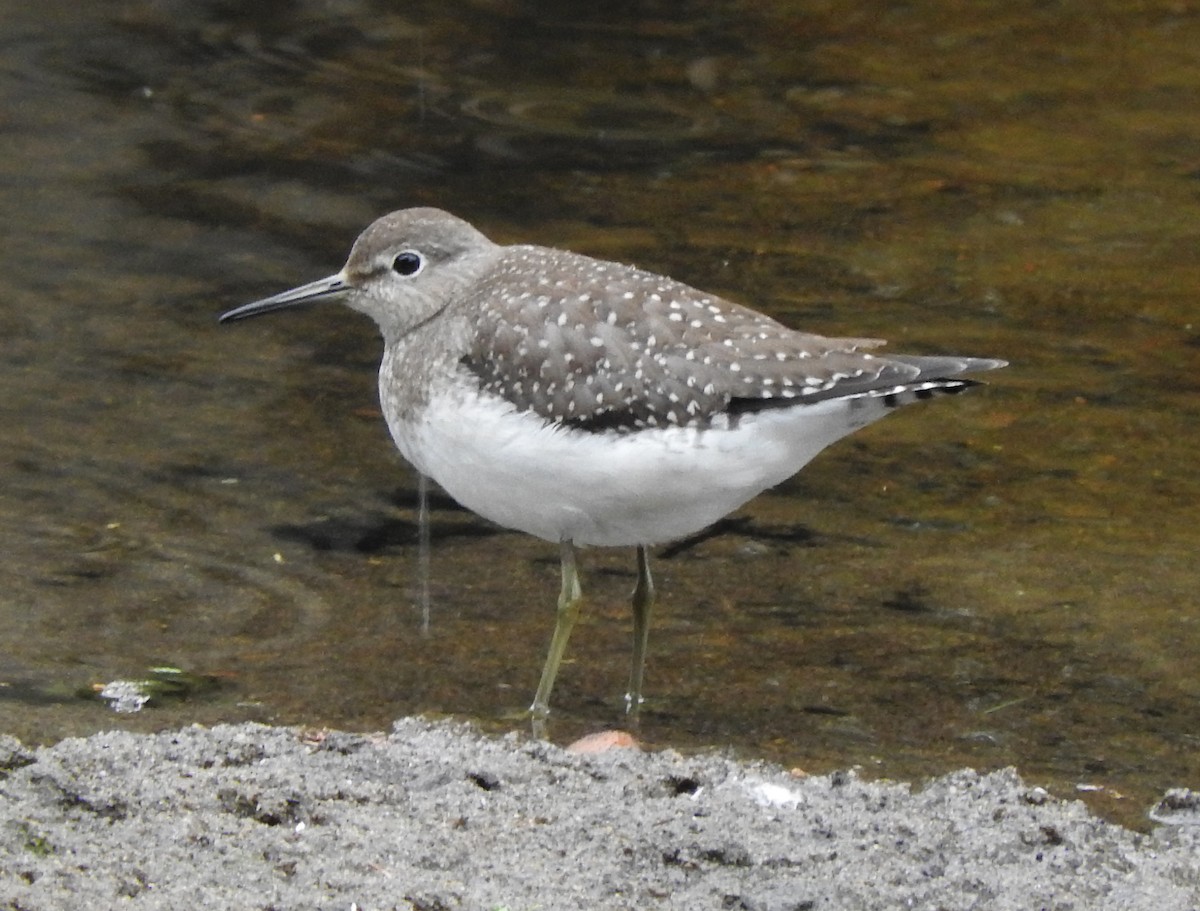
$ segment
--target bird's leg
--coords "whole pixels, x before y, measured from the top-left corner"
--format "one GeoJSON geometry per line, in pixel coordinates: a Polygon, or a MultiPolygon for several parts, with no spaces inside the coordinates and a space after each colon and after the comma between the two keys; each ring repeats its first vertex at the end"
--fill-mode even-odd
{"type": "Polygon", "coordinates": [[[425,475],[418,473],[418,573],[420,586],[421,632],[424,637],[430,636],[431,604],[430,579],[431,575],[431,532],[428,499],[429,478],[425,475]]]}
{"type": "Polygon", "coordinates": [[[650,618],[655,599],[655,592],[650,570],[646,546],[638,545],[637,550],[638,573],[636,585],[632,597],[633,621],[633,658],[629,686],[626,696],[626,713],[632,719],[636,722],[642,700],[642,687],[644,666],[647,648],[650,618]]]}
{"type": "Polygon", "coordinates": [[[549,701],[561,660],[571,632],[579,614],[583,598],[576,566],[575,547],[569,539],[560,544],[562,587],[558,601],[555,628],[536,694],[530,710],[535,719],[544,719],[549,713],[549,701]]]}

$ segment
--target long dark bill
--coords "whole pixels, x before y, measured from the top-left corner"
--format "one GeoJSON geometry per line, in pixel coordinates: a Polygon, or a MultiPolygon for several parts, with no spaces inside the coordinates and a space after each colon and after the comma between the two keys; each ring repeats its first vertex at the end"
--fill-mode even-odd
{"type": "Polygon", "coordinates": [[[324,298],[346,292],[351,289],[339,273],[236,308],[226,312],[219,317],[219,323],[226,323],[256,316],[281,309],[308,304],[324,298]]]}

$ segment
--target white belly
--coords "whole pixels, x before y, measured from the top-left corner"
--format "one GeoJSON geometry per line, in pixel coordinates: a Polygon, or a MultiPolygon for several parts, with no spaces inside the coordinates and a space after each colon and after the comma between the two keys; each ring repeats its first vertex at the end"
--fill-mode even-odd
{"type": "Polygon", "coordinates": [[[659,543],[695,533],[796,472],[830,443],[887,413],[876,399],[837,400],[743,415],[733,427],[716,425],[708,429],[665,428],[624,434],[563,429],[550,425],[531,412],[519,412],[495,396],[479,394],[465,384],[434,396],[417,421],[388,420],[392,435],[403,456],[465,507],[494,522],[551,541],[571,540],[580,545],[630,545],[659,543]]]}

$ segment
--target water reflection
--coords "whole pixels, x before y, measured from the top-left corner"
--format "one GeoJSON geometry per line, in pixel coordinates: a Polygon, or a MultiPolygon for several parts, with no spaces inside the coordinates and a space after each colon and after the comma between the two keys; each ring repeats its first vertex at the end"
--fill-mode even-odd
{"type": "MultiPolygon", "coordinates": [[[[377,728],[405,711],[452,711],[494,720],[527,703],[550,629],[557,572],[553,547],[487,527],[443,500],[433,501],[428,635],[422,634],[415,481],[395,456],[374,406],[374,327],[334,309],[241,332],[218,331],[216,312],[331,270],[372,217],[402,205],[433,203],[466,216],[498,238],[558,244],[668,272],[816,331],[881,335],[902,350],[999,354],[1015,364],[983,394],[906,412],[844,443],[715,533],[658,554],[662,609],[652,637],[645,736],[662,745],[726,744],[815,769],[855,764],[898,777],[1009,763],[1066,794],[1080,781],[1107,787],[1088,799],[1131,820],[1167,785],[1195,784],[1197,473],[1195,175],[1196,22],[1180,10],[1102,5],[1083,18],[1062,10],[863,7],[853,13],[716,5],[688,20],[565,6],[548,22],[519,4],[415,5],[400,12],[350,1],[338,4],[156,5],[74,9],[6,4],[2,90],[12,146],[2,162],[6,294],[0,317],[4,465],[0,538],[10,571],[0,618],[0,726],[25,737],[245,718],[377,728]],[[72,694],[158,663],[217,676],[221,689],[122,719],[72,694]]],[[[618,720],[628,649],[629,553],[590,550],[582,558],[590,601],[559,683],[559,737],[618,720]]]]}

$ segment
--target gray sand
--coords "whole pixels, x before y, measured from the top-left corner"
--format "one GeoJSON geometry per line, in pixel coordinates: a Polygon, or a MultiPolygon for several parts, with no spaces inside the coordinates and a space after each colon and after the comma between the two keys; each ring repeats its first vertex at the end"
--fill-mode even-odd
{"type": "Polygon", "coordinates": [[[306,732],[254,725],[195,728],[152,736],[110,732],[30,751],[6,737],[0,750],[0,909],[423,909],[763,909],[1149,909],[1171,911],[1200,908],[1200,826],[1171,824],[1144,836],[1098,820],[1079,803],[1055,801],[1010,773],[955,772],[921,787],[861,781],[850,773],[797,779],[780,768],[716,758],[619,750],[587,757],[514,736],[489,739],[462,725],[405,718],[390,736],[306,732]]]}

